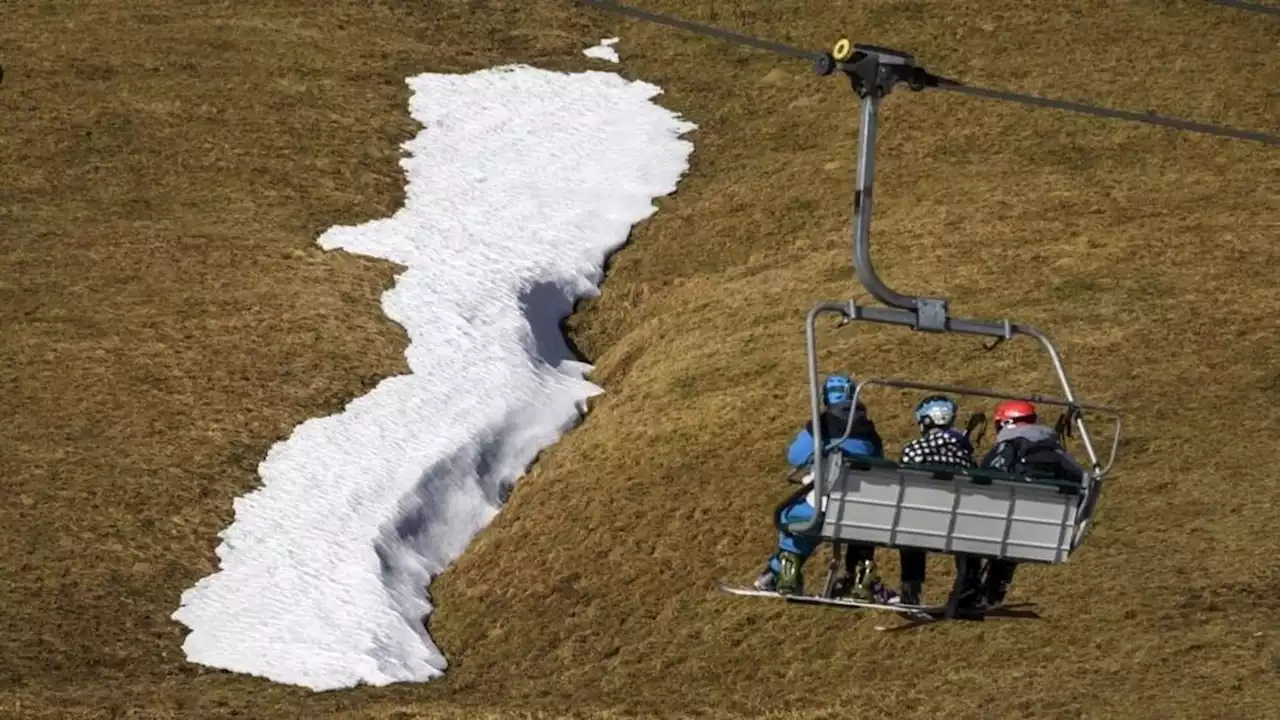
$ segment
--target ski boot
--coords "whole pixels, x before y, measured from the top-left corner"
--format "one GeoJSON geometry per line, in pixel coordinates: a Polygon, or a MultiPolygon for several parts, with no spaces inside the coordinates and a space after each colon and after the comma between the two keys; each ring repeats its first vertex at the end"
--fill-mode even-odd
{"type": "Polygon", "coordinates": [[[898,595],[882,583],[875,571],[875,564],[873,560],[863,560],[857,564],[852,575],[846,575],[837,580],[835,591],[836,596],[847,595],[858,601],[885,604],[894,604],[900,601],[898,595]]]}
{"type": "Polygon", "coordinates": [[[961,591],[960,596],[955,606],[955,617],[961,619],[982,619],[986,609],[981,590],[977,588],[969,588],[961,591]]]}
{"type": "Polygon", "coordinates": [[[979,594],[979,604],[983,609],[1000,606],[1004,603],[1009,584],[1005,573],[997,571],[993,572],[989,569],[983,580],[979,594]]]}
{"type": "Polygon", "coordinates": [[[906,605],[918,605],[922,604],[922,584],[918,582],[903,582],[899,602],[906,605]]]}
{"type": "Polygon", "coordinates": [[[803,590],[803,575],[802,570],[803,560],[798,554],[784,551],[778,554],[779,571],[776,578],[775,590],[782,595],[800,594],[803,590]]]}
{"type": "Polygon", "coordinates": [[[776,590],[777,582],[777,575],[770,567],[766,567],[764,571],[759,575],[753,583],[754,589],[767,592],[772,592],[776,590]]]}

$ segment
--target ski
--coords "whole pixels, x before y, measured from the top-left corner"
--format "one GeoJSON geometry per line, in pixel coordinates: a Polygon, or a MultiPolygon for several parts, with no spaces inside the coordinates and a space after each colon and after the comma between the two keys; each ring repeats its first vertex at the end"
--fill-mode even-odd
{"type": "Polygon", "coordinates": [[[873,609],[894,612],[923,620],[931,620],[945,613],[945,605],[928,606],[920,605],[887,604],[856,600],[847,598],[825,598],[807,595],[784,595],[774,591],[765,591],[747,587],[733,586],[718,582],[718,588],[727,593],[741,596],[774,598],[794,602],[829,605],[862,609],[873,609]]]}
{"type": "MultiPolygon", "coordinates": [[[[1035,605],[1030,602],[1020,602],[1018,603],[1003,603],[992,605],[988,605],[976,610],[964,611],[954,619],[959,620],[982,620],[1000,618],[1039,618],[1038,614],[1028,609],[1035,605]]],[[[876,631],[899,630],[917,626],[945,619],[945,605],[943,611],[932,614],[927,618],[916,617],[917,622],[910,623],[896,627],[876,626],[876,631]]]]}

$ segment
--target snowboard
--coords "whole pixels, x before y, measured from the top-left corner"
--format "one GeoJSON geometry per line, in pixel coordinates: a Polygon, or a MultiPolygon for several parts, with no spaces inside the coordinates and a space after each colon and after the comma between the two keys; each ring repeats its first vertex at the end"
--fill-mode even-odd
{"type": "MultiPolygon", "coordinates": [[[[924,623],[945,619],[946,604],[926,605],[884,604],[857,600],[849,598],[825,598],[807,595],[783,595],[773,591],[764,591],[749,587],[733,586],[723,583],[718,583],[719,590],[740,596],[782,599],[792,602],[829,605],[859,609],[870,609],[894,612],[924,623]]],[[[1002,604],[984,607],[982,617],[986,617],[989,612],[999,615],[999,611],[1024,606],[1030,603],[1002,604]]],[[[891,628],[876,625],[876,631],[884,631],[891,628]]]]}
{"type": "Polygon", "coordinates": [[[882,610],[899,613],[921,620],[931,620],[943,615],[945,611],[945,605],[919,605],[887,604],[856,600],[849,598],[825,598],[807,595],[783,595],[775,591],[766,591],[748,587],[733,586],[723,583],[718,583],[719,589],[730,594],[752,597],[765,597],[785,600],[791,602],[829,605],[854,608],[882,610]]]}

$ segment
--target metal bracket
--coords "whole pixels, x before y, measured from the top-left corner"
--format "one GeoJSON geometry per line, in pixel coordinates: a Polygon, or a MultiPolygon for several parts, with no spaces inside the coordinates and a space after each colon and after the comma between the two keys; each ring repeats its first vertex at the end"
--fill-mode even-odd
{"type": "MultiPolygon", "coordinates": [[[[855,46],[852,62],[841,68],[850,78],[852,87],[859,97],[870,95],[883,97],[890,93],[897,83],[916,79],[918,74],[926,72],[921,68],[917,67],[912,54],[876,46],[859,44],[855,46]]],[[[913,82],[913,89],[921,90],[924,86],[915,89],[913,82]]]]}
{"type": "Polygon", "coordinates": [[[997,336],[989,343],[982,343],[982,349],[989,352],[1008,340],[1012,339],[1013,333],[1013,327],[1009,320],[1005,319],[998,322],[1002,323],[1004,334],[1001,336],[997,336]]]}
{"type": "Polygon", "coordinates": [[[849,301],[848,305],[848,309],[840,314],[836,326],[837,329],[850,325],[856,318],[858,307],[855,301],[849,301]]]}
{"type": "Polygon", "coordinates": [[[838,69],[849,77],[854,92],[861,98],[871,97],[882,98],[890,93],[898,83],[906,82],[913,91],[921,91],[927,87],[936,86],[938,79],[916,64],[914,57],[909,53],[884,47],[866,44],[852,44],[846,39],[841,39],[835,46],[832,53],[824,53],[815,60],[815,71],[820,75],[829,75],[838,69]]]}
{"type": "Polygon", "coordinates": [[[915,329],[936,332],[946,331],[948,320],[948,309],[947,300],[940,298],[922,298],[918,299],[916,311],[916,320],[915,329]]]}

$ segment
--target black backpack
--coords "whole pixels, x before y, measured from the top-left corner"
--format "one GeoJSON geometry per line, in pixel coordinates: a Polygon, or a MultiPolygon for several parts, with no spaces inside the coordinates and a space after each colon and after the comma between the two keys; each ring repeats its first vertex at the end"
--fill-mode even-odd
{"type": "Polygon", "coordinates": [[[1020,475],[1030,475],[1040,477],[1048,477],[1076,482],[1081,481],[1065,461],[1060,443],[1054,438],[1037,441],[1032,441],[1026,438],[1018,437],[1004,443],[988,464],[989,468],[1020,475]]]}
{"type": "MultiPolygon", "coordinates": [[[[850,410],[853,410],[855,414],[849,438],[871,442],[877,455],[883,455],[883,441],[874,423],[869,417],[865,406],[860,401],[856,409],[851,408],[846,404],[832,406],[825,410],[821,416],[823,439],[824,443],[828,443],[844,434],[845,428],[848,423],[850,410]]],[[[812,421],[805,423],[805,429],[812,434],[812,421]]]]}

